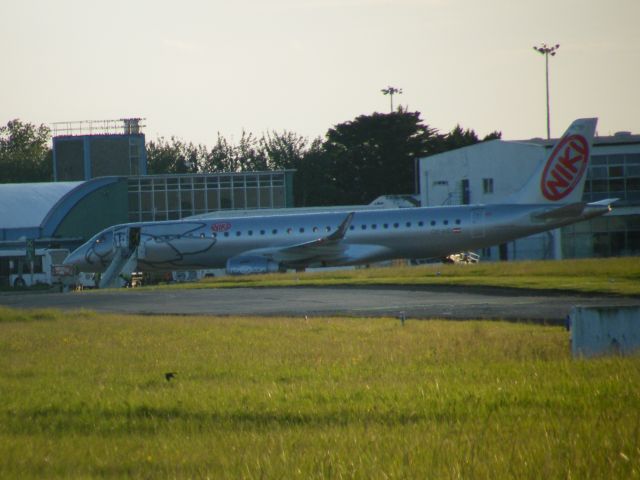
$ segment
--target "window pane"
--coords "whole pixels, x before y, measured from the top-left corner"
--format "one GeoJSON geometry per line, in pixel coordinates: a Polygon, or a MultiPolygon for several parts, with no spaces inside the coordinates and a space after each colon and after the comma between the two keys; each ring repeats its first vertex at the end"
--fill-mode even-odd
{"type": "Polygon", "coordinates": [[[269,208],[272,206],[271,203],[271,190],[272,189],[263,187],[259,189],[259,207],[262,208],[269,208]]]}
{"type": "Polygon", "coordinates": [[[258,206],[258,193],[256,188],[247,188],[246,193],[247,203],[246,208],[257,208],[258,206]]]}
{"type": "Polygon", "coordinates": [[[205,192],[202,190],[196,190],[194,193],[194,204],[195,202],[194,208],[196,213],[203,213],[205,210],[205,192]]]}
{"type": "Polygon", "coordinates": [[[218,200],[218,192],[215,190],[208,190],[207,193],[208,210],[210,211],[217,210],[219,209],[218,200]]]}
{"type": "Polygon", "coordinates": [[[243,188],[237,188],[233,190],[234,203],[233,206],[234,209],[242,209],[247,208],[246,206],[245,197],[245,193],[243,188]]]}

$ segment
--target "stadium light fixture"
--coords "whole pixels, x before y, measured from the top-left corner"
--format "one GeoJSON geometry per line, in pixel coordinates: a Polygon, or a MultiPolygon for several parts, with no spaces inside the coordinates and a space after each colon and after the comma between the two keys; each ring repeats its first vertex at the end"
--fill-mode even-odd
{"type": "Polygon", "coordinates": [[[386,88],[381,90],[381,92],[385,95],[390,95],[390,111],[392,114],[394,110],[393,107],[393,95],[396,94],[402,94],[403,92],[401,88],[391,87],[393,86],[389,86],[386,88]]]}
{"type": "Polygon", "coordinates": [[[547,46],[544,42],[542,45],[532,47],[535,51],[545,56],[545,67],[546,89],[547,122],[547,139],[550,139],[550,112],[549,89],[549,56],[555,56],[560,46],[561,45],[557,44],[552,46],[547,46]]]}

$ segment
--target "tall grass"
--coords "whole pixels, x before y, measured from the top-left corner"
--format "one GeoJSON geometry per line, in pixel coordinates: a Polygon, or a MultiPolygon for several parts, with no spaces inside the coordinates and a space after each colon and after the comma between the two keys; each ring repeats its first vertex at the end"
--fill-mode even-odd
{"type": "Polygon", "coordinates": [[[54,311],[30,312],[2,309],[0,315],[0,478],[542,478],[631,478],[640,476],[640,357],[611,357],[586,361],[570,359],[567,332],[559,328],[494,322],[409,321],[402,327],[395,319],[155,317],[104,315],[82,312],[66,317],[54,311]],[[176,379],[165,381],[165,372],[177,372],[176,379]]]}
{"type": "Polygon", "coordinates": [[[416,267],[400,266],[380,268],[363,268],[355,270],[240,276],[230,276],[206,279],[201,282],[175,286],[171,288],[202,288],[280,286],[377,285],[383,284],[402,285],[447,285],[484,286],[571,291],[575,292],[626,295],[640,295],[640,257],[552,261],[490,262],[468,265],[451,265],[433,264],[416,267]]]}

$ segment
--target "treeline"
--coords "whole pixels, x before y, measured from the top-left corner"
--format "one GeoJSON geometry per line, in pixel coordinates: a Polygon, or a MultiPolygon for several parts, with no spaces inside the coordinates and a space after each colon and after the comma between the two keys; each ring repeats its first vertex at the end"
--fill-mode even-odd
{"type": "Polygon", "coordinates": [[[9,121],[5,126],[0,126],[0,183],[22,183],[51,181],[53,177],[53,158],[51,148],[49,147],[50,129],[44,125],[36,126],[29,123],[24,123],[17,119],[9,121]]]}
{"type": "MultiPolygon", "coordinates": [[[[308,139],[290,131],[266,133],[259,137],[244,131],[237,143],[230,142],[219,134],[214,145],[210,147],[189,143],[174,137],[147,141],[148,174],[233,172],[294,169],[294,200],[296,206],[367,204],[380,195],[414,193],[415,163],[420,158],[473,144],[481,141],[474,131],[457,126],[450,133],[442,134],[422,121],[419,113],[400,109],[394,113],[363,115],[330,128],[324,138],[308,139]]],[[[51,154],[48,143],[50,133],[45,125],[38,127],[13,120],[0,129],[0,183],[44,181],[51,181],[51,154]]],[[[500,132],[494,132],[481,140],[500,138],[500,132]]]]}

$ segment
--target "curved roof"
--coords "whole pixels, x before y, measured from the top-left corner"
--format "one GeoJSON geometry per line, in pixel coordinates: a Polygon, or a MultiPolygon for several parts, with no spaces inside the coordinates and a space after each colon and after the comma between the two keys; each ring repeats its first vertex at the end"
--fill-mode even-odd
{"type": "Polygon", "coordinates": [[[0,185],[0,229],[11,229],[36,227],[40,226],[52,208],[66,195],[84,182],[56,182],[54,183],[38,183],[4,184],[0,185]]]}
{"type": "Polygon", "coordinates": [[[54,237],[57,229],[75,207],[94,192],[120,181],[122,177],[100,177],[86,181],[42,183],[0,184],[0,241],[11,241],[28,238],[54,237]]]}

